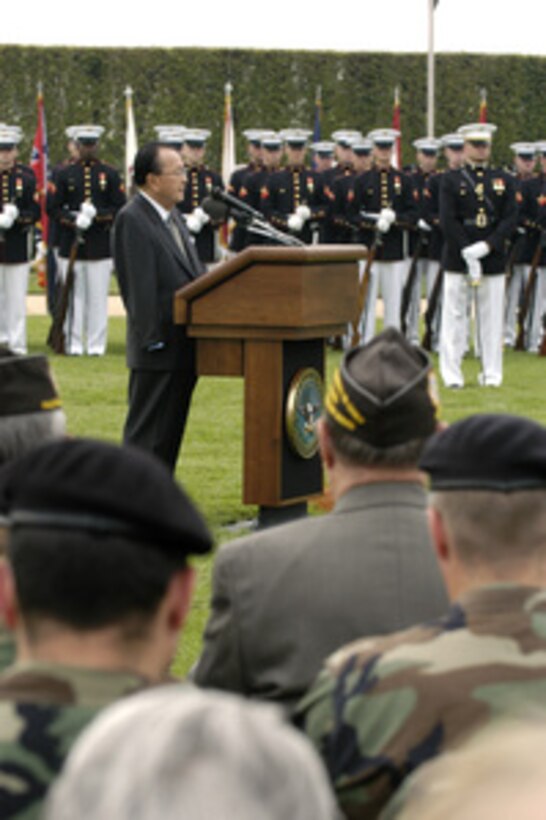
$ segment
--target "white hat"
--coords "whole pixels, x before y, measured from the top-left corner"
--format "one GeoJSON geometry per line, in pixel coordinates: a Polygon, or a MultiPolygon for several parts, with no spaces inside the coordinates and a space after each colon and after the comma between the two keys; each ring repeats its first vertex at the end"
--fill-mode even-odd
{"type": "Polygon", "coordinates": [[[261,143],[263,148],[267,150],[277,150],[282,149],[283,141],[280,135],[272,131],[265,134],[261,139],[261,143]]]}
{"type": "Polygon", "coordinates": [[[293,128],[291,129],[284,129],[280,131],[280,135],[287,144],[296,147],[303,147],[307,142],[312,133],[312,131],[305,129],[293,128]]]}
{"type": "Polygon", "coordinates": [[[248,142],[256,143],[261,144],[263,138],[266,136],[275,134],[276,133],[269,129],[262,129],[250,128],[252,129],[247,129],[242,132],[248,142]]]}
{"type": "Polygon", "coordinates": [[[445,148],[449,148],[453,150],[461,150],[464,146],[464,137],[459,133],[450,133],[443,135],[440,139],[441,145],[445,148]]]}
{"type": "Polygon", "coordinates": [[[412,144],[415,149],[427,153],[435,153],[440,149],[441,144],[440,140],[433,137],[425,137],[414,140],[412,144]]]}
{"type": "Polygon", "coordinates": [[[535,157],[537,153],[537,146],[535,143],[527,142],[515,142],[510,145],[511,151],[518,156],[531,159],[535,157]]]}
{"type": "Polygon", "coordinates": [[[537,152],[541,154],[546,155],[546,140],[542,141],[539,141],[535,143],[535,148],[537,152]]]}
{"type": "Polygon", "coordinates": [[[17,126],[10,126],[6,124],[0,124],[0,146],[7,148],[12,148],[19,144],[22,138],[22,130],[17,126]]]}
{"type": "Polygon", "coordinates": [[[482,141],[491,142],[493,134],[497,131],[497,126],[491,123],[473,123],[471,124],[463,125],[457,129],[459,134],[460,134],[464,137],[465,141],[482,141]]]}
{"type": "Polygon", "coordinates": [[[352,146],[350,144],[353,139],[358,139],[362,138],[362,133],[356,130],[340,129],[342,130],[337,130],[331,134],[331,138],[337,143],[348,148],[352,146]]]}
{"type": "Polygon", "coordinates": [[[373,142],[368,138],[361,136],[357,138],[353,138],[350,142],[350,146],[354,153],[363,155],[368,154],[372,151],[373,146],[373,142]]]}
{"type": "Polygon", "coordinates": [[[98,141],[104,132],[105,128],[99,125],[86,124],[84,125],[75,125],[66,131],[71,130],[71,138],[81,142],[94,142],[98,141]]]}
{"type": "Polygon", "coordinates": [[[386,147],[393,145],[396,139],[401,135],[399,130],[391,128],[383,128],[379,129],[375,129],[369,132],[367,136],[371,139],[374,145],[386,147]]]}
{"type": "Polygon", "coordinates": [[[325,155],[327,156],[332,155],[335,147],[335,143],[330,141],[320,141],[312,143],[310,147],[315,153],[325,155]]]}
{"type": "Polygon", "coordinates": [[[192,147],[199,147],[203,146],[211,134],[210,130],[204,129],[187,129],[184,136],[184,142],[192,147]]]}
{"type": "Polygon", "coordinates": [[[181,147],[184,141],[186,130],[185,126],[177,124],[173,124],[169,125],[158,125],[153,127],[157,135],[157,140],[163,144],[181,147]]]}

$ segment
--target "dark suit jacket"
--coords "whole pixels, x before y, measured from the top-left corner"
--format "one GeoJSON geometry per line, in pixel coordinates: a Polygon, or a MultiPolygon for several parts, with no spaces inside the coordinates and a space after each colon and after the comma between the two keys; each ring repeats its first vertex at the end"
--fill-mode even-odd
{"type": "Polygon", "coordinates": [[[343,645],[362,636],[388,633],[443,614],[449,605],[432,550],[426,519],[426,494],[421,485],[401,482],[358,486],[351,489],[338,502],[332,514],[298,521],[229,543],[220,549],[215,562],[211,616],[205,631],[203,653],[192,674],[197,684],[244,693],[253,697],[278,701],[291,708],[314,680],[324,658],[343,645]]]}
{"type": "Polygon", "coordinates": [[[127,313],[127,361],[129,368],[144,370],[168,370],[185,369],[193,362],[194,342],[186,337],[185,329],[173,323],[173,297],[175,292],[203,272],[203,267],[197,256],[189,234],[177,209],[173,211],[180,233],[184,238],[189,257],[185,259],[168,228],[155,208],[141,195],[137,194],[119,213],[115,222],[113,240],[113,256],[121,293],[127,313]],[[165,348],[148,353],[149,346],[162,342],[165,348]]]}

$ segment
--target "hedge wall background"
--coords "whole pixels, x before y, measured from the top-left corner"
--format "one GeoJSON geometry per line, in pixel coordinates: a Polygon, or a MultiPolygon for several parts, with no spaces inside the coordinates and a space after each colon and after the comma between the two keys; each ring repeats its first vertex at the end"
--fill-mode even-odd
{"type": "MultiPolygon", "coordinates": [[[[315,90],[321,84],[323,101],[322,134],[325,139],[337,127],[357,128],[363,131],[391,125],[394,87],[400,85],[404,163],[413,161],[412,140],[426,134],[426,55],[402,54],[227,50],[223,49],[89,49],[4,46],[0,48],[0,69],[3,80],[0,107],[0,121],[21,125],[26,136],[21,146],[21,160],[27,161],[36,125],[36,91],[38,80],[43,84],[51,162],[58,162],[64,155],[64,127],[80,122],[98,122],[106,127],[101,157],[122,168],[125,126],[125,87],[131,84],[139,143],[154,137],[153,125],[177,121],[188,126],[209,128],[213,133],[209,145],[209,163],[219,167],[225,83],[229,79],[233,85],[233,110],[238,142],[237,161],[244,161],[244,145],[239,133],[247,127],[313,127],[315,90]]],[[[436,134],[440,135],[478,117],[481,86],[488,90],[488,120],[500,126],[494,145],[494,160],[499,163],[510,161],[509,144],[514,141],[546,139],[546,113],[541,94],[546,85],[546,58],[460,54],[436,56],[436,134]]]]}

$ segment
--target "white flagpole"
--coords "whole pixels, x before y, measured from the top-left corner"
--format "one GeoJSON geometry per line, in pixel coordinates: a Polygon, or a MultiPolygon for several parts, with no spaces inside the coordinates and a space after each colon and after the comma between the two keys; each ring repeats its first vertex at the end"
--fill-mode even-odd
{"type": "Polygon", "coordinates": [[[136,131],[132,101],[132,88],[128,86],[125,90],[126,104],[126,131],[125,154],[125,188],[128,196],[132,188],[134,159],[138,149],[136,131]]]}
{"type": "Polygon", "coordinates": [[[435,125],[435,74],[434,51],[434,18],[435,0],[427,0],[428,4],[428,40],[427,85],[427,136],[434,137],[435,125]]]}

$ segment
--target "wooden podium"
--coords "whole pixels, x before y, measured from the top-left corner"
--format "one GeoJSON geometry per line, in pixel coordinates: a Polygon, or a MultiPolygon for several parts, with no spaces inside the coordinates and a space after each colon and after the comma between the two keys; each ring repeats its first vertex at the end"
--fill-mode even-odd
{"type": "Polygon", "coordinates": [[[322,469],[318,453],[305,459],[290,446],[285,426],[285,411],[288,389],[296,374],[307,368],[315,369],[325,379],[325,338],[345,333],[347,324],[354,316],[358,290],[358,261],[367,255],[364,246],[323,246],[297,247],[250,247],[176,292],[174,308],[175,323],[187,325],[187,334],[197,339],[197,371],[200,376],[244,376],[244,458],[243,501],[269,510],[305,504],[307,499],[322,492],[322,469]]]}

